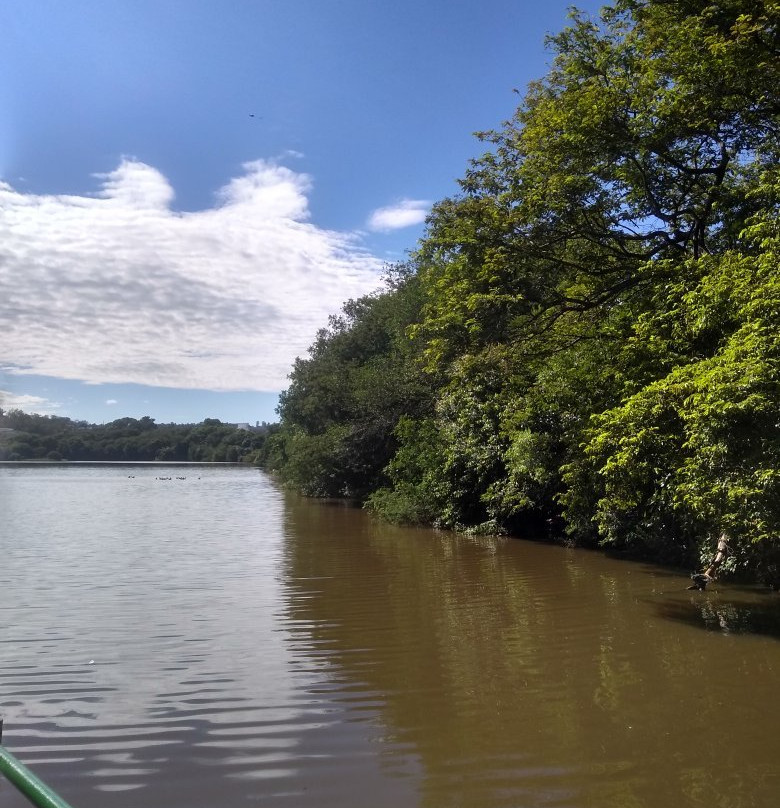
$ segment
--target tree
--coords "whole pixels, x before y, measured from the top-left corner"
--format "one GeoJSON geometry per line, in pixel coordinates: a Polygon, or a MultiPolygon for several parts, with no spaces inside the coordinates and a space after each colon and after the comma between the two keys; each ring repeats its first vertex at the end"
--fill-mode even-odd
{"type": "MultiPolygon", "coordinates": [[[[505,384],[492,395],[505,402],[492,430],[464,453],[471,474],[470,491],[503,523],[540,509],[554,518],[556,502],[567,518],[572,541],[600,540],[684,554],[694,552],[707,534],[703,522],[725,522],[757,539],[770,533],[709,499],[719,470],[709,443],[719,418],[715,404],[737,399],[726,381],[752,371],[765,387],[741,407],[758,424],[774,417],[767,391],[777,377],[768,332],[755,319],[755,307],[773,299],[771,269],[757,288],[754,255],[777,265],[745,225],[776,222],[777,196],[766,174],[778,159],[778,6],[770,2],[624,1],[593,21],[576,12],[571,26],[550,40],[556,56],[550,74],[532,86],[515,116],[500,130],[482,136],[493,148],[473,164],[462,183],[463,194],[435,205],[418,259],[424,297],[423,322],[415,329],[432,373],[459,386],[462,367],[481,363],[505,345],[505,384]],[[730,283],[755,293],[741,313],[724,309],[723,293],[730,283]],[[707,324],[684,339],[667,327],[683,314],[707,324]],[[480,456],[493,444],[492,482],[479,478],[480,456]],[[657,471],[687,459],[687,476],[671,482],[657,471]],[[740,340],[765,359],[759,369],[735,348],[740,340]],[[670,388],[705,398],[670,402],[670,388]],[[707,407],[692,408],[693,400],[708,401],[707,407]]],[[[755,505],[755,489],[743,477],[729,490],[755,505]]],[[[771,466],[774,455],[766,445],[747,441],[754,455],[771,466]]],[[[480,420],[468,415],[472,397],[455,408],[472,425],[480,420]]],[[[731,423],[731,441],[747,437],[731,423]]],[[[446,381],[439,402],[452,397],[446,381]]],[[[763,524],[775,524],[768,511],[763,524]]]]}
{"type": "Polygon", "coordinates": [[[429,388],[416,365],[415,349],[406,338],[406,328],[419,314],[419,286],[416,277],[403,267],[396,267],[388,276],[385,291],[345,303],[341,316],[332,317],[328,328],[320,331],[307,359],[297,359],[290,377],[291,385],[280,397],[279,411],[283,430],[275,439],[276,448],[268,459],[286,480],[310,495],[362,499],[385,481],[385,468],[397,448],[396,427],[401,416],[424,411],[430,399],[429,388]]]}
{"type": "Polygon", "coordinates": [[[427,296],[423,334],[434,365],[490,342],[518,339],[529,333],[546,333],[561,316],[617,305],[663,278],[670,264],[732,246],[748,215],[760,208],[761,201],[745,195],[760,171],[777,160],[779,66],[777,37],[778,9],[776,3],[735,0],[712,5],[704,0],[622,0],[595,22],[576,12],[571,26],[549,41],[556,54],[549,76],[532,84],[523,104],[503,129],[482,135],[493,149],[473,163],[462,183],[464,196],[439,202],[431,216],[429,233],[421,252],[427,296]]]}
{"type": "Polygon", "coordinates": [[[742,564],[776,582],[780,580],[780,548],[777,537],[780,526],[780,327],[780,229],[775,213],[768,211],[756,216],[744,233],[745,250],[690,260],[676,282],[660,290],[657,309],[643,318],[628,349],[644,353],[648,344],[656,346],[659,366],[669,369],[622,401],[620,405],[595,417],[587,434],[584,462],[567,468],[568,493],[564,497],[574,524],[583,519],[595,518],[604,543],[655,547],[676,544],[681,551],[700,552],[702,540],[727,532],[742,564]]]}
{"type": "Polygon", "coordinates": [[[532,523],[565,524],[567,541],[625,547],[675,561],[694,559],[725,528],[748,566],[768,574],[778,554],[778,401],[778,164],[780,160],[780,6],[773,0],[619,0],[596,20],[575,11],[570,26],[549,40],[555,56],[549,75],[532,84],[515,115],[498,130],[481,135],[489,150],[465,173],[460,194],[434,205],[425,237],[409,265],[413,273],[391,294],[355,301],[321,333],[308,358],[297,363],[280,409],[282,427],[271,452],[304,490],[334,493],[359,491],[376,511],[393,518],[467,528],[520,530],[532,523]]]}

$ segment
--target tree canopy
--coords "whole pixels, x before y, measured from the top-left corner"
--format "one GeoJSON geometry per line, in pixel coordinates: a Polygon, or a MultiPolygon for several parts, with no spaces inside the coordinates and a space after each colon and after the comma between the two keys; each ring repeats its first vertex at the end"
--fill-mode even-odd
{"type": "Polygon", "coordinates": [[[293,371],[282,405],[277,466],[309,494],[357,496],[386,517],[474,530],[551,531],[573,543],[621,547],[688,564],[714,547],[713,537],[726,530],[741,564],[767,579],[780,580],[778,485],[780,450],[778,239],[780,97],[779,4],[773,0],[620,0],[593,19],[574,11],[568,27],[548,40],[554,57],[549,74],[531,85],[513,117],[495,130],[480,135],[488,150],[465,170],[460,193],[433,206],[424,238],[397,283],[378,296],[350,303],[293,371]]]}
{"type": "Polygon", "coordinates": [[[157,424],[154,419],[147,416],[137,419],[128,417],[120,418],[106,424],[97,425],[64,417],[29,414],[17,409],[0,413],[0,460],[145,461],[260,462],[264,459],[266,439],[278,426],[266,424],[252,430],[240,429],[215,419],[207,419],[198,424],[157,424]]]}

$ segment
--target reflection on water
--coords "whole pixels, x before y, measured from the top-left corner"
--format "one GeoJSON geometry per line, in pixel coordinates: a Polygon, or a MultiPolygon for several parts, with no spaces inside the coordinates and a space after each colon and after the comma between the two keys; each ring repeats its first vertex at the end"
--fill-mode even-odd
{"type": "MultiPolygon", "coordinates": [[[[585,552],[504,539],[477,539],[377,525],[362,512],[310,502],[280,493],[268,479],[252,469],[203,467],[176,470],[166,482],[154,467],[0,469],[4,524],[0,578],[0,702],[7,746],[78,807],[236,805],[248,801],[277,806],[418,806],[422,808],[516,806],[764,806],[780,797],[775,689],[780,659],[777,598],[730,589],[688,593],[686,577],[585,552]]],[[[0,784],[0,808],[24,805],[8,785],[0,784]]]]}
{"type": "Polygon", "coordinates": [[[671,599],[657,605],[657,612],[663,617],[725,634],[755,634],[780,639],[780,611],[775,593],[754,591],[744,594],[729,588],[719,591],[711,586],[709,591],[692,598],[675,601],[671,599]]]}
{"type": "Polygon", "coordinates": [[[343,521],[331,508],[288,509],[292,536],[320,536],[328,544],[299,540],[287,543],[287,578],[297,596],[290,616],[307,626],[312,647],[328,647],[340,674],[369,693],[384,694],[384,733],[419,756],[423,772],[420,806],[594,805],[694,805],[703,799],[726,805],[761,805],[780,795],[774,727],[777,717],[775,690],[780,648],[764,639],[723,637],[717,646],[705,632],[668,621],[662,610],[684,604],[700,610],[702,593],[686,592],[686,578],[588,553],[508,540],[460,538],[426,531],[406,531],[363,523],[360,537],[342,534],[343,521]],[[317,575],[317,591],[298,582],[317,575]]]}

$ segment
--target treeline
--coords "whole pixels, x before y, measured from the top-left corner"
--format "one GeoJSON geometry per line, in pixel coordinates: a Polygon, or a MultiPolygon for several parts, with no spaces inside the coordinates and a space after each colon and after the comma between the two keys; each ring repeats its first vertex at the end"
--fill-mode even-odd
{"type": "Polygon", "coordinates": [[[776,582],[780,564],[780,257],[778,141],[780,102],[780,5],[769,0],[621,0],[594,21],[576,12],[569,27],[549,40],[555,57],[548,75],[531,86],[514,116],[495,131],[480,134],[488,150],[467,169],[460,194],[437,203],[428,219],[426,235],[408,263],[390,270],[384,291],[346,304],[295,367],[280,406],[281,430],[269,440],[266,464],[311,496],[355,498],[388,519],[479,531],[552,532],[571,544],[614,547],[666,561],[692,564],[713,553],[716,537],[725,531],[735,552],[729,562],[776,582]]]}
{"type": "Polygon", "coordinates": [[[0,433],[0,460],[24,460],[37,459],[83,461],[178,461],[263,463],[265,456],[266,439],[278,426],[265,424],[254,430],[239,429],[216,419],[207,419],[197,424],[156,424],[153,418],[121,418],[104,425],[96,425],[63,417],[29,414],[19,410],[0,411],[0,429],[13,430],[0,433]]]}

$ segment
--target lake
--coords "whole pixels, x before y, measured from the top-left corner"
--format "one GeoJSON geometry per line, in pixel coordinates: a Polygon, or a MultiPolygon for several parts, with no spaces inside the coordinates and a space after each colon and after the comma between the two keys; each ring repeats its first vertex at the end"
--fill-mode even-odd
{"type": "MultiPolygon", "coordinates": [[[[0,466],[0,703],[4,745],[76,808],[187,808],[248,805],[311,808],[491,808],[525,806],[648,808],[775,806],[780,800],[779,700],[780,627],[778,594],[725,584],[690,593],[686,573],[541,543],[386,526],[360,510],[303,499],[285,492],[260,471],[231,465],[62,465],[0,466]]],[[[0,777],[0,808],[28,804],[0,777]]]]}

